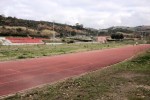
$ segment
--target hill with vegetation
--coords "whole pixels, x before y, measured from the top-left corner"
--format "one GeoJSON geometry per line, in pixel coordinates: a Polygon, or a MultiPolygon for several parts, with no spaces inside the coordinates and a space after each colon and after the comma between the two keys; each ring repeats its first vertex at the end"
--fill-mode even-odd
{"type": "Polygon", "coordinates": [[[146,38],[150,38],[150,26],[146,26],[144,25],[142,26],[131,27],[123,26],[116,26],[105,29],[103,29],[99,30],[99,35],[110,35],[108,36],[112,35],[111,36],[114,34],[120,34],[127,38],[144,38],[142,37],[146,38]]]}
{"type": "Polygon", "coordinates": [[[41,21],[27,20],[23,19],[19,19],[15,17],[6,17],[2,15],[0,15],[0,36],[19,36],[26,37],[28,36],[35,37],[52,38],[54,35],[55,33],[55,36],[60,38],[74,36],[82,35],[89,36],[104,36],[108,35],[109,36],[112,34],[119,32],[128,36],[135,35],[138,37],[142,35],[144,35],[140,33],[144,33],[145,36],[150,36],[150,26],[142,26],[132,27],[120,26],[116,26],[105,29],[101,29],[99,30],[91,28],[84,28],[82,24],[77,23],[76,25],[70,25],[53,22],[41,21]]]}
{"type": "Polygon", "coordinates": [[[51,38],[55,33],[56,37],[63,37],[79,35],[85,35],[89,33],[93,34],[97,32],[97,30],[91,30],[83,27],[83,25],[77,24],[73,26],[69,25],[52,22],[42,21],[27,20],[15,18],[16,17],[6,17],[2,15],[0,15],[0,36],[20,36],[27,37],[25,36],[40,37],[51,38]]]}

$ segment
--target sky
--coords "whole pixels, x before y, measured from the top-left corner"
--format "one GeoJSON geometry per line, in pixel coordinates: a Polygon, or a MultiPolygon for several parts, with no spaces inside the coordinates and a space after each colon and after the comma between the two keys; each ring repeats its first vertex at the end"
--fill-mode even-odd
{"type": "Polygon", "coordinates": [[[113,26],[133,26],[146,25],[150,25],[150,0],[0,0],[0,14],[2,14],[6,16],[10,16],[24,19],[37,20],[50,21],[50,22],[54,21],[60,23],[74,25],[77,23],[83,24],[85,28],[86,27],[94,28],[98,29],[107,28],[113,26]]]}

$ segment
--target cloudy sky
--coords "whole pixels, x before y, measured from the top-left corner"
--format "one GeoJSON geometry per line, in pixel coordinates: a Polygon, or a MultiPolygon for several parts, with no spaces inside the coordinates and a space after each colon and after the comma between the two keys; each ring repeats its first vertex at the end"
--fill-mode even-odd
{"type": "Polygon", "coordinates": [[[0,0],[0,14],[4,14],[5,16],[9,16],[27,19],[35,20],[54,21],[56,22],[69,24],[73,25],[78,22],[84,25],[84,27],[90,27],[99,29],[100,28],[105,28],[113,26],[129,26],[146,25],[150,25],[150,0],[0,0]]]}

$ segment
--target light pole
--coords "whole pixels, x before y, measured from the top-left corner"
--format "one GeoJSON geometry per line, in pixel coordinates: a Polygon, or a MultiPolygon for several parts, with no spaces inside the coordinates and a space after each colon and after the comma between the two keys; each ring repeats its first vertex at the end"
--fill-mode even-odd
{"type": "Polygon", "coordinates": [[[54,20],[53,22],[53,41],[55,39],[55,35],[54,28],[54,20]]]}

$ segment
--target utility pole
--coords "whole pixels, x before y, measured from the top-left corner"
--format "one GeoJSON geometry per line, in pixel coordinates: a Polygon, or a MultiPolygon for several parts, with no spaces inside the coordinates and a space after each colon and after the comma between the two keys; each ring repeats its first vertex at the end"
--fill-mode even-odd
{"type": "Polygon", "coordinates": [[[53,41],[55,39],[55,35],[54,28],[54,20],[53,22],[53,41]]]}
{"type": "Polygon", "coordinates": [[[69,31],[69,37],[71,37],[71,30],[67,30],[69,31]]]}

